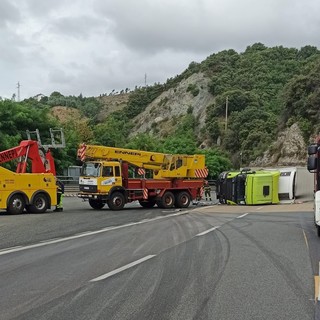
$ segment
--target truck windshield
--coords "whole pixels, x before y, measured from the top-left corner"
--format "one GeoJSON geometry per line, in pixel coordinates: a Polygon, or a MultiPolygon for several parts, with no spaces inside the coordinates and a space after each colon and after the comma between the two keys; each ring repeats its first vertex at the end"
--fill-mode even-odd
{"type": "Polygon", "coordinates": [[[100,176],[100,167],[101,167],[100,163],[84,163],[81,170],[81,176],[92,177],[96,177],[100,176]]]}

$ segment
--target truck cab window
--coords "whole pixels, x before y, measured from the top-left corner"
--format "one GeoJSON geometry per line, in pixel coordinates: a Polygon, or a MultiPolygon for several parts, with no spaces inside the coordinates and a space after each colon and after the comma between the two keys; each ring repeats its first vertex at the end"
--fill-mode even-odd
{"type": "Polygon", "coordinates": [[[85,163],[82,167],[81,171],[81,175],[83,176],[90,177],[96,177],[100,176],[100,164],[98,163],[85,163]]]}
{"type": "Polygon", "coordinates": [[[111,166],[104,166],[103,169],[103,176],[108,177],[112,177],[113,175],[113,167],[111,166]]]}
{"type": "Polygon", "coordinates": [[[270,186],[263,186],[263,195],[265,196],[269,196],[270,194],[270,186]]]}

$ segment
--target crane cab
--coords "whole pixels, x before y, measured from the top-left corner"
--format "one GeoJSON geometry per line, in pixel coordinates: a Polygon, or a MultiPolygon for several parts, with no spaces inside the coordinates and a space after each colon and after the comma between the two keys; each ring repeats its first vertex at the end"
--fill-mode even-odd
{"type": "Polygon", "coordinates": [[[79,181],[79,185],[80,191],[84,192],[93,193],[108,193],[112,187],[117,186],[122,186],[122,182],[121,167],[119,161],[98,162],[87,162],[82,165],[79,181]]]}

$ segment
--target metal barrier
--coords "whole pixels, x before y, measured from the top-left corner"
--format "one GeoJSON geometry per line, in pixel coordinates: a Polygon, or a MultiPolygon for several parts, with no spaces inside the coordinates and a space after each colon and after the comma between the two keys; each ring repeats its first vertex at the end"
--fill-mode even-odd
{"type": "Polygon", "coordinates": [[[58,179],[64,184],[65,192],[66,193],[75,193],[79,191],[79,179],[78,177],[64,176],[57,176],[58,179]]]}

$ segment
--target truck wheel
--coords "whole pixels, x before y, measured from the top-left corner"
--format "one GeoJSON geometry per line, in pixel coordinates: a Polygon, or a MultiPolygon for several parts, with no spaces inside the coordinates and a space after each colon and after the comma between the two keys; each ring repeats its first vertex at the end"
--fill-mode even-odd
{"type": "Polygon", "coordinates": [[[155,200],[144,201],[140,200],[139,203],[143,208],[150,208],[154,207],[154,206],[156,202],[155,200]]]}
{"type": "Polygon", "coordinates": [[[25,200],[23,196],[19,194],[16,194],[11,197],[8,203],[7,212],[10,214],[20,214],[22,213],[24,209],[26,204],[25,200]]]}
{"type": "Polygon", "coordinates": [[[320,226],[317,225],[316,227],[317,229],[317,236],[320,237],[320,226]]]}
{"type": "Polygon", "coordinates": [[[89,199],[89,205],[94,209],[99,210],[103,208],[105,204],[103,203],[101,202],[103,201],[93,199],[89,199]]]}
{"type": "Polygon", "coordinates": [[[108,200],[108,205],[111,210],[119,210],[123,209],[123,208],[125,204],[125,200],[124,195],[120,192],[114,192],[110,197],[109,202],[108,200]]]}
{"type": "Polygon", "coordinates": [[[169,191],[165,192],[161,199],[157,202],[158,207],[167,209],[168,208],[172,208],[174,205],[175,199],[173,193],[169,191]]]}
{"type": "Polygon", "coordinates": [[[189,193],[185,191],[182,191],[177,194],[175,198],[175,207],[180,208],[185,208],[189,207],[191,200],[191,198],[189,193]]]}
{"type": "Polygon", "coordinates": [[[32,205],[31,205],[27,207],[27,211],[33,213],[43,213],[48,209],[49,205],[48,197],[44,194],[43,193],[39,193],[34,197],[32,205]]]}

